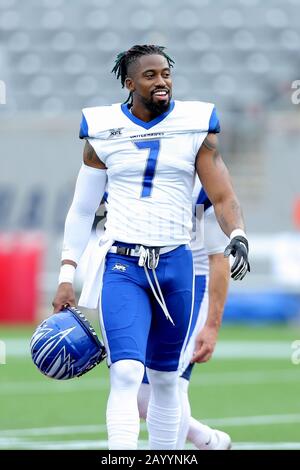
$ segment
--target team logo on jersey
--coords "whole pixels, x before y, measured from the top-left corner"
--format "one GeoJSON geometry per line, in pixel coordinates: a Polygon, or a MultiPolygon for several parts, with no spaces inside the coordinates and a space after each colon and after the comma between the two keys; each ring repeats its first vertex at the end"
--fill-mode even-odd
{"type": "Polygon", "coordinates": [[[117,271],[125,272],[127,270],[127,266],[120,264],[122,263],[117,263],[113,266],[112,270],[119,270],[117,271]]]}
{"type": "Polygon", "coordinates": [[[108,138],[117,137],[115,136],[120,136],[122,133],[122,129],[124,129],[124,127],[119,128],[110,129],[109,128],[110,134],[108,138]]]}

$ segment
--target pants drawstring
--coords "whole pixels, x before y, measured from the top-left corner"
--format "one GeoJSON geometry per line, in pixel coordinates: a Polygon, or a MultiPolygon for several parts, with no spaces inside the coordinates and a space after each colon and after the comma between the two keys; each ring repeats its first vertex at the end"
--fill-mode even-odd
{"type": "Polygon", "coordinates": [[[140,246],[139,257],[138,265],[144,268],[145,274],[154,296],[164,313],[167,319],[175,326],[175,325],[169,312],[164,299],[155,270],[158,265],[159,259],[159,250],[154,248],[150,249],[151,248],[145,248],[144,246],[140,246]],[[155,288],[151,280],[149,275],[148,268],[152,271],[155,282],[158,292],[156,292],[155,288]]]}

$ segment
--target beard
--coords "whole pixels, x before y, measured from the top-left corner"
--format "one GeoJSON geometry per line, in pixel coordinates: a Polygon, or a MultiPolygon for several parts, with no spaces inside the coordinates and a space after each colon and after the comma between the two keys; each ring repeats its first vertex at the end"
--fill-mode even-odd
{"type": "Polygon", "coordinates": [[[166,101],[161,101],[156,102],[153,100],[153,96],[149,99],[147,99],[143,97],[141,97],[141,99],[144,105],[154,116],[158,116],[162,114],[167,111],[168,111],[170,105],[171,97],[169,94],[169,99],[166,101]]]}

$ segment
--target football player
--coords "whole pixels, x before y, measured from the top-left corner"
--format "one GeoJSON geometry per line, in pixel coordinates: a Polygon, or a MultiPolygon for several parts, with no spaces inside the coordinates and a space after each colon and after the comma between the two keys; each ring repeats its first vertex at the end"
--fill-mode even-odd
{"type": "Polygon", "coordinates": [[[150,449],[175,449],[181,412],[178,390],[178,379],[192,319],[194,280],[192,254],[189,248],[192,204],[192,190],[196,171],[214,208],[222,230],[231,238],[226,253],[236,256],[231,275],[235,279],[243,279],[248,269],[248,246],[240,206],[218,148],[217,133],[221,129],[214,104],[197,101],[173,101],[171,71],[173,61],[160,46],[138,45],[118,55],[113,71],[130,93],[126,103],[83,109],[80,137],[86,140],[83,157],[83,164],[78,175],[73,202],[66,219],[59,285],[53,303],[56,313],[67,304],[75,305],[74,290],[72,284],[76,267],[88,241],[95,214],[108,182],[108,209],[105,235],[95,247],[92,253],[79,305],[93,308],[99,305],[103,339],[107,350],[111,385],[107,408],[108,449],[136,449],[139,435],[139,419],[137,396],[145,365],[152,390],[147,416],[150,449]]]}

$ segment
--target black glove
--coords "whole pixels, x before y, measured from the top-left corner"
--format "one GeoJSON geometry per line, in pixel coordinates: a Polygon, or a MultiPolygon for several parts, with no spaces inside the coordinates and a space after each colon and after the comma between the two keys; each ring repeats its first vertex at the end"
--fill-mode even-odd
{"type": "Polygon", "coordinates": [[[248,271],[250,272],[250,266],[248,260],[248,242],[246,238],[242,236],[236,236],[232,238],[229,244],[225,249],[224,254],[225,257],[229,257],[230,254],[236,258],[231,268],[231,277],[235,280],[242,280],[248,271]]]}

